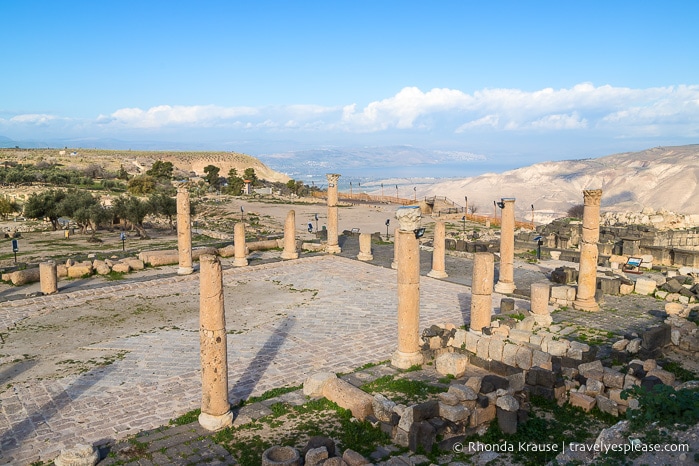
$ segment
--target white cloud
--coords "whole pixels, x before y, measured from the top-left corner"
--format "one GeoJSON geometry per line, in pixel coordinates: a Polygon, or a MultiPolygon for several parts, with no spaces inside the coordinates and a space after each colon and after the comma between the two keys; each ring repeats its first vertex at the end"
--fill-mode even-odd
{"type": "Polygon", "coordinates": [[[52,115],[44,114],[23,114],[17,115],[8,120],[13,123],[27,124],[44,125],[52,121],[57,119],[57,117],[52,115]]]}
{"type": "Polygon", "coordinates": [[[179,106],[161,105],[144,110],[137,108],[126,108],[120,109],[111,114],[111,122],[138,128],[154,128],[173,125],[184,125],[209,126],[244,116],[258,115],[259,110],[253,107],[221,107],[212,105],[200,106],[179,106]]]}
{"type": "Polygon", "coordinates": [[[355,138],[352,134],[368,133],[391,135],[395,133],[450,136],[456,134],[463,136],[512,132],[541,134],[574,130],[614,137],[642,136],[649,134],[668,137],[696,137],[699,133],[699,85],[683,85],[642,89],[581,83],[569,88],[559,89],[547,88],[531,91],[509,88],[479,90],[470,94],[456,89],[440,88],[424,91],[416,87],[405,87],[394,95],[362,106],[352,103],[342,106],[324,106],[309,104],[251,107],[247,106],[229,107],[213,105],[160,105],[144,109],[136,107],[119,109],[91,120],[69,118],[45,114],[21,114],[0,121],[0,131],[30,131],[38,125],[61,133],[68,132],[88,136],[90,131],[105,135],[147,130],[152,134],[161,129],[182,132],[196,128],[245,133],[305,134],[314,136],[321,133],[326,140],[334,135],[355,138]]]}

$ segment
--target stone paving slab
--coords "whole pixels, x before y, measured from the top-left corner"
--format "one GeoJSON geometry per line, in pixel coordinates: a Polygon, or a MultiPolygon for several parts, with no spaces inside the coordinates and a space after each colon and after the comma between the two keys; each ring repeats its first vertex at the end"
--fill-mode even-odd
{"type": "MultiPolygon", "coordinates": [[[[171,419],[200,406],[200,386],[198,336],[196,332],[165,330],[159,332],[132,336],[109,342],[109,347],[129,351],[123,359],[80,375],[16,385],[0,393],[0,463],[23,464],[54,458],[64,448],[80,443],[104,444],[165,424],[171,419]]],[[[365,364],[389,359],[396,346],[396,318],[397,300],[396,271],[340,257],[318,256],[291,262],[275,263],[224,271],[224,285],[232,279],[273,280],[296,290],[318,290],[313,300],[280,316],[273,325],[256,328],[246,333],[229,335],[228,345],[230,400],[257,395],[276,387],[302,384],[308,375],[319,370],[347,372],[365,364]]],[[[448,321],[461,325],[468,320],[470,290],[460,285],[423,277],[421,284],[421,326],[448,321]]],[[[113,298],[136,287],[140,293],[198,293],[198,275],[157,279],[138,284],[123,284],[71,293],[71,300],[87,303],[94,299],[113,298]]],[[[56,302],[64,299],[65,294],[11,302],[17,316],[45,312],[56,302]]],[[[235,312],[255,312],[254,307],[240,307],[235,312]]],[[[493,295],[494,304],[499,303],[498,295],[493,295]]],[[[227,308],[237,303],[226,302],[227,308]]]]}

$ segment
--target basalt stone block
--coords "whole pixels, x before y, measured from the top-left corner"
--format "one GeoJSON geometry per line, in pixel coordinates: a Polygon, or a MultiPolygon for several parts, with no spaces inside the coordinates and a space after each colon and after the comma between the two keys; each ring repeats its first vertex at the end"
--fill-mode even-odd
{"type": "Polygon", "coordinates": [[[601,291],[603,294],[612,295],[619,295],[620,291],[621,281],[618,279],[612,279],[604,277],[597,277],[597,289],[601,291]]]}
{"type": "Polygon", "coordinates": [[[463,240],[456,240],[456,244],[455,247],[457,251],[461,251],[463,252],[467,250],[467,243],[463,240]]]}
{"type": "Polygon", "coordinates": [[[663,383],[661,379],[655,376],[646,376],[641,379],[641,387],[647,390],[652,390],[654,386],[658,385],[662,385],[663,383]]]}
{"type": "Polygon", "coordinates": [[[408,447],[411,451],[416,452],[420,446],[427,452],[430,452],[436,439],[436,430],[428,421],[420,421],[412,425],[408,434],[408,447]]]}
{"type": "Polygon", "coordinates": [[[483,377],[481,384],[481,393],[489,393],[496,390],[502,389],[507,390],[509,387],[509,380],[503,377],[498,376],[494,375],[487,375],[483,377]],[[493,387],[492,390],[485,391],[483,386],[488,384],[493,387]]]}
{"type": "Polygon", "coordinates": [[[512,298],[503,298],[501,299],[500,308],[500,313],[502,314],[506,314],[514,312],[515,308],[515,300],[512,298]]]}
{"type": "Polygon", "coordinates": [[[486,360],[474,355],[473,354],[470,358],[470,364],[474,366],[479,367],[488,371],[490,370],[490,361],[486,360]]]}
{"type": "Polygon", "coordinates": [[[497,415],[498,425],[503,433],[508,434],[514,434],[517,432],[518,416],[517,411],[507,411],[498,407],[496,410],[497,415]]]}
{"type": "Polygon", "coordinates": [[[486,396],[479,394],[478,393],[476,402],[478,407],[483,408],[487,408],[490,404],[490,400],[491,399],[486,396]]]}
{"type": "Polygon", "coordinates": [[[641,335],[642,341],[642,348],[649,350],[659,349],[671,343],[671,326],[666,324],[661,325],[647,330],[641,335]]]}
{"type": "Polygon", "coordinates": [[[445,241],[445,248],[449,250],[455,250],[456,248],[457,241],[453,239],[449,238],[446,238],[445,241]]]}

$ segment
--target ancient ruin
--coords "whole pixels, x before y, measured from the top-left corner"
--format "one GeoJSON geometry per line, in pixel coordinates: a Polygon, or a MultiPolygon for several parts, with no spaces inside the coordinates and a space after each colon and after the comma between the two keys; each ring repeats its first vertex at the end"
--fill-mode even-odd
{"type": "Polygon", "coordinates": [[[178,274],[185,275],[193,273],[192,258],[192,238],[191,225],[190,202],[189,186],[186,182],[177,186],[177,223],[178,253],[179,263],[178,274]]]}
{"type": "Polygon", "coordinates": [[[245,224],[241,222],[237,222],[234,228],[234,259],[233,266],[238,267],[243,267],[248,265],[248,261],[246,255],[246,249],[245,224]]]}
{"type": "Polygon", "coordinates": [[[515,199],[511,198],[503,198],[500,203],[501,209],[500,263],[499,274],[499,278],[495,286],[494,290],[499,293],[511,293],[515,290],[514,277],[514,238],[515,220],[514,209],[515,199]]]}
{"type": "Polygon", "coordinates": [[[448,276],[445,270],[445,236],[446,228],[445,223],[441,221],[436,221],[435,226],[433,244],[432,267],[431,271],[427,275],[434,278],[445,278],[448,276]]]}
{"type": "Polygon", "coordinates": [[[490,253],[483,252],[474,254],[473,277],[471,289],[471,306],[469,329],[479,335],[484,327],[489,327],[491,323],[492,305],[492,298],[494,275],[494,256],[490,253]]]}
{"type": "Polygon", "coordinates": [[[580,255],[580,265],[578,279],[577,297],[573,305],[578,309],[589,311],[599,311],[599,306],[595,299],[595,295],[597,288],[597,279],[599,228],[600,208],[602,189],[588,190],[583,191],[584,199],[584,207],[580,255]]]}
{"type": "Polygon", "coordinates": [[[338,219],[338,209],[337,205],[338,201],[338,188],[337,184],[340,177],[340,174],[327,174],[326,176],[328,184],[327,195],[327,215],[328,219],[327,232],[327,239],[326,252],[333,254],[341,253],[341,249],[338,242],[338,230],[339,226],[338,219]]]}
{"type": "Polygon", "coordinates": [[[281,255],[281,258],[286,260],[293,259],[297,259],[299,256],[296,245],[295,212],[294,210],[290,210],[287,214],[284,227],[284,248],[281,255]]]}
{"type": "Polygon", "coordinates": [[[202,390],[201,413],[199,417],[199,424],[207,430],[216,431],[231,425],[233,420],[233,416],[228,398],[227,338],[223,292],[223,279],[220,261],[215,256],[205,255],[200,258],[201,269],[200,274],[200,343],[202,390]]]}
{"type": "Polygon", "coordinates": [[[398,263],[398,310],[397,314],[398,326],[398,347],[391,359],[391,364],[396,367],[404,369],[423,362],[423,356],[420,351],[419,342],[420,296],[419,244],[416,231],[420,228],[421,215],[419,207],[415,206],[397,208],[395,216],[399,223],[397,235],[401,239],[396,241],[399,249],[398,255],[400,259],[398,263]]]}
{"type": "Polygon", "coordinates": [[[359,237],[359,248],[360,250],[356,258],[361,261],[369,261],[373,260],[373,256],[371,250],[372,235],[369,233],[361,233],[359,237]]]}

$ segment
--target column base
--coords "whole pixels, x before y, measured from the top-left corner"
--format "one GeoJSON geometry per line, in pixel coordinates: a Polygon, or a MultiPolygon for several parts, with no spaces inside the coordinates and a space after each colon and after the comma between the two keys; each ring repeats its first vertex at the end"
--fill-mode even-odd
{"type": "Polygon", "coordinates": [[[369,261],[373,260],[373,255],[370,254],[360,253],[357,255],[357,259],[361,261],[369,261]]]}
{"type": "Polygon", "coordinates": [[[392,269],[397,270],[398,268],[398,263],[396,261],[392,261],[391,266],[392,269]]]}
{"type": "Polygon", "coordinates": [[[427,275],[429,277],[441,279],[442,278],[447,278],[448,276],[446,272],[444,271],[440,271],[432,269],[427,275]]]}
{"type": "Polygon", "coordinates": [[[539,314],[532,314],[532,316],[537,325],[542,326],[546,326],[546,327],[550,326],[553,322],[551,315],[545,314],[547,315],[539,314]]]}
{"type": "Polygon", "coordinates": [[[198,419],[199,424],[204,428],[210,431],[218,431],[231,426],[233,423],[233,413],[230,411],[218,416],[205,413],[202,412],[199,416],[198,419]]]}
{"type": "Polygon", "coordinates": [[[337,254],[341,253],[341,249],[339,245],[327,245],[325,249],[325,252],[331,254],[337,254]]]}
{"type": "Polygon", "coordinates": [[[289,252],[283,251],[281,255],[281,259],[285,260],[298,259],[299,255],[298,253],[294,252],[289,252]]]}
{"type": "Polygon", "coordinates": [[[582,300],[577,300],[573,302],[573,308],[579,310],[591,312],[596,312],[601,310],[597,302],[593,299],[584,299],[582,300]]]}
{"type": "Polygon", "coordinates": [[[178,269],[177,274],[180,275],[188,275],[193,273],[194,271],[193,267],[184,267],[180,266],[178,269]]]}
{"type": "Polygon", "coordinates": [[[494,289],[495,292],[503,294],[509,294],[513,293],[516,288],[514,283],[512,282],[509,283],[500,281],[499,282],[495,284],[494,289]]]}
{"type": "Polygon", "coordinates": [[[236,258],[238,259],[234,259],[233,264],[234,267],[243,267],[248,265],[248,260],[244,258],[240,259],[236,258]]]}
{"type": "Polygon", "coordinates": [[[423,354],[419,351],[412,353],[406,353],[396,350],[393,355],[391,359],[391,365],[397,368],[402,369],[408,369],[413,366],[422,364],[424,360],[423,354]]]}

